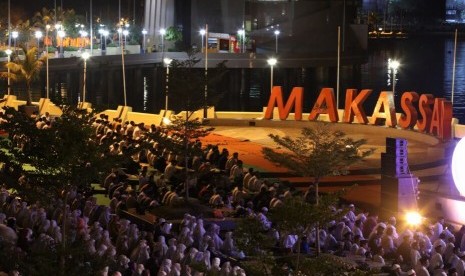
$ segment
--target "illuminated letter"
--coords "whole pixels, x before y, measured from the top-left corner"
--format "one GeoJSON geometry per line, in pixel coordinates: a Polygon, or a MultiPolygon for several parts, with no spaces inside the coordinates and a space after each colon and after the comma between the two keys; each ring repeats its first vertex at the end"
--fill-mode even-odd
{"type": "Polygon", "coordinates": [[[303,87],[294,87],[292,90],[288,100],[286,103],[285,108],[283,105],[282,90],[280,86],[274,86],[271,93],[265,114],[264,119],[273,119],[273,108],[277,105],[279,113],[280,120],[286,120],[289,114],[291,107],[294,106],[295,120],[301,120],[302,118],[303,87]]]}
{"type": "Polygon", "coordinates": [[[338,122],[339,119],[336,105],[336,101],[334,96],[334,92],[332,88],[323,88],[320,93],[318,98],[309,116],[309,120],[316,120],[320,114],[328,114],[331,122],[338,122]]]}
{"type": "Polygon", "coordinates": [[[414,106],[413,107],[413,103],[418,101],[419,97],[419,95],[415,92],[406,92],[402,95],[401,102],[401,107],[405,114],[401,115],[399,119],[398,124],[401,128],[406,129],[410,129],[414,127],[417,121],[418,117],[418,113],[414,106]]]}
{"type": "Polygon", "coordinates": [[[453,111],[452,104],[450,101],[443,100],[442,103],[441,128],[441,132],[440,137],[445,141],[449,141],[452,137],[452,130],[451,123],[453,115],[453,111]]]}
{"type": "Polygon", "coordinates": [[[422,117],[422,119],[418,119],[417,122],[417,127],[420,132],[425,132],[429,130],[431,121],[432,111],[430,107],[430,105],[434,103],[434,99],[433,95],[429,94],[424,94],[420,96],[419,103],[419,111],[422,117]]]}
{"type": "Polygon", "coordinates": [[[357,118],[357,122],[363,124],[367,124],[368,121],[363,105],[364,102],[372,92],[372,90],[366,89],[362,90],[357,96],[357,89],[346,89],[346,95],[345,108],[344,117],[343,121],[347,123],[352,123],[355,117],[357,118]]]}
{"type": "Polygon", "coordinates": [[[381,119],[385,119],[386,121],[385,125],[391,127],[395,127],[397,122],[394,102],[393,93],[391,92],[385,91],[381,92],[373,112],[370,123],[374,125],[378,125],[382,122],[381,119]]]}
{"type": "Polygon", "coordinates": [[[433,113],[432,114],[430,128],[429,133],[434,135],[438,137],[441,132],[441,122],[440,118],[442,114],[442,102],[445,100],[441,98],[436,98],[434,101],[433,113]]]}

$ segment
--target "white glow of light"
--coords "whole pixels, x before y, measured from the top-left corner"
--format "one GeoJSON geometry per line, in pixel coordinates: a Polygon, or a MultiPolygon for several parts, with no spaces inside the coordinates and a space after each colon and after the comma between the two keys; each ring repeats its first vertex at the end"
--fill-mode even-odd
{"type": "Polygon", "coordinates": [[[417,212],[413,211],[411,212],[407,212],[405,216],[406,222],[411,225],[415,226],[420,225],[422,221],[422,216],[417,212]]]}
{"type": "Polygon", "coordinates": [[[462,138],[457,144],[454,151],[452,159],[452,173],[455,185],[461,195],[461,196],[465,196],[465,174],[464,165],[463,165],[465,161],[465,139],[462,138]]]}

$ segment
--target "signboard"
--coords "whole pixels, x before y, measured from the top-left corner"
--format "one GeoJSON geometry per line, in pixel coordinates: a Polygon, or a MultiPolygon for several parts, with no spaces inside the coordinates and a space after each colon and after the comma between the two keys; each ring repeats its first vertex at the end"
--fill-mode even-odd
{"type": "MultiPolygon", "coordinates": [[[[366,99],[374,92],[368,88],[360,91],[356,89],[347,89],[345,102],[344,113],[341,122],[348,123],[352,123],[356,120],[360,124],[384,125],[390,127],[399,127],[403,129],[412,129],[416,127],[420,132],[432,134],[444,140],[450,140],[452,135],[451,123],[452,121],[452,103],[443,98],[435,98],[430,94],[426,94],[420,95],[415,92],[403,92],[401,99],[401,106],[402,112],[401,116],[397,119],[393,93],[389,91],[384,91],[380,93],[372,115],[368,118],[363,105],[366,99]]],[[[286,103],[284,105],[281,86],[275,86],[272,90],[264,116],[265,119],[273,119],[273,113],[274,107],[278,107],[279,118],[286,121],[293,107],[296,120],[302,120],[302,113],[304,90],[302,87],[294,87],[286,103]]],[[[308,120],[317,120],[320,114],[327,114],[330,121],[335,123],[340,121],[337,109],[335,96],[333,88],[323,88],[320,93],[309,115],[308,120]]]]}

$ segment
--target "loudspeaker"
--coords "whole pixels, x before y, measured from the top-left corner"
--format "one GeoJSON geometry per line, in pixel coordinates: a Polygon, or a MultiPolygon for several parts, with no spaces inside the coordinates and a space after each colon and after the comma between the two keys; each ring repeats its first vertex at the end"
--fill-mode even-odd
{"type": "Polygon", "coordinates": [[[407,140],[402,138],[398,138],[386,137],[386,147],[395,148],[407,148],[407,140]]]}
{"type": "Polygon", "coordinates": [[[401,176],[410,174],[409,170],[408,161],[407,157],[401,156],[391,155],[387,153],[381,153],[381,172],[383,175],[396,176],[401,176]]]}
{"type": "Polygon", "coordinates": [[[382,175],[381,180],[381,209],[385,212],[393,214],[406,212],[407,211],[416,210],[417,206],[418,178],[412,175],[406,175],[403,177],[395,177],[384,175],[382,175]]]}

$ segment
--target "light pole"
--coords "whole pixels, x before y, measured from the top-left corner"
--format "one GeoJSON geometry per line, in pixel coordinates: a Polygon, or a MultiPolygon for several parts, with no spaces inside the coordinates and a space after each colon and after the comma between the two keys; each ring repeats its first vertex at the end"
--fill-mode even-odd
{"type": "Polygon", "coordinates": [[[125,68],[125,64],[124,49],[125,45],[123,44],[121,49],[122,67],[123,86],[124,106],[127,106],[126,87],[125,68]]]}
{"type": "Polygon", "coordinates": [[[84,48],[85,48],[85,39],[88,35],[88,32],[84,30],[83,30],[81,31],[80,31],[82,43],[82,45],[81,49],[84,48]]]}
{"type": "MultiPolygon", "coordinates": [[[[45,49],[46,61],[46,94],[47,100],[49,97],[49,63],[48,50],[48,46],[46,45],[44,45],[45,49]]],[[[45,44],[48,43],[48,34],[51,27],[51,26],[47,24],[46,27],[46,40],[45,44]]]]}
{"type": "Polygon", "coordinates": [[[391,71],[392,69],[392,90],[394,97],[395,95],[396,77],[397,69],[399,68],[400,64],[397,60],[393,60],[389,59],[388,62],[388,66],[391,71]]]}
{"type": "Polygon", "coordinates": [[[146,50],[146,36],[148,32],[145,28],[142,30],[143,38],[143,51],[144,53],[148,52],[146,50]]]}
{"type": "Polygon", "coordinates": [[[237,33],[238,33],[239,37],[241,37],[241,53],[242,53],[246,52],[244,51],[245,39],[245,30],[243,29],[239,29],[237,33]]]}
{"type": "MultiPolygon", "coordinates": [[[[201,36],[201,52],[205,51],[204,50],[204,37],[206,33],[206,30],[205,29],[201,29],[199,32],[201,36]]],[[[208,48],[208,45],[207,46],[208,48]]],[[[206,52],[206,49],[205,50],[206,52]]]]}
{"type": "Polygon", "coordinates": [[[167,57],[163,59],[163,61],[166,66],[166,78],[165,95],[165,115],[168,110],[168,102],[169,80],[169,67],[172,61],[173,60],[167,57]]]}
{"type": "Polygon", "coordinates": [[[120,26],[117,30],[118,34],[118,39],[119,47],[121,47],[122,41],[122,34],[123,30],[120,26]]]}
{"type": "Polygon", "coordinates": [[[84,61],[83,76],[83,89],[82,102],[86,102],[86,83],[87,65],[87,60],[90,56],[91,55],[87,52],[84,52],[81,57],[82,57],[84,61]]]}
{"type": "Polygon", "coordinates": [[[277,55],[278,51],[278,36],[280,35],[280,31],[279,30],[275,30],[274,32],[275,38],[275,52],[277,55]]]}
{"type": "MultiPolygon", "coordinates": [[[[8,86],[7,91],[8,89],[8,95],[10,95],[11,88],[10,87],[10,81],[11,83],[10,76],[10,68],[8,65],[7,67],[8,73],[7,71],[8,77],[8,83],[7,81],[8,86]]],[[[8,64],[11,60],[11,58],[12,50],[8,48],[5,52],[7,54],[8,60],[8,64]]]]}
{"type": "Polygon", "coordinates": [[[162,29],[160,29],[161,41],[162,53],[164,56],[164,37],[166,33],[166,31],[163,27],[162,29]]]}
{"type": "Polygon", "coordinates": [[[102,31],[103,39],[103,50],[104,48],[103,52],[106,53],[106,44],[107,36],[109,35],[109,31],[105,29],[105,30],[102,31]]]}
{"type": "Polygon", "coordinates": [[[277,59],[275,58],[269,58],[267,61],[268,65],[270,65],[270,93],[272,92],[273,86],[273,71],[274,67],[277,63],[277,59]]]}
{"type": "Polygon", "coordinates": [[[64,36],[65,38],[66,34],[64,30],[59,30],[57,33],[60,38],[60,57],[62,58],[64,57],[63,48],[64,36]]]}
{"type": "Polygon", "coordinates": [[[127,44],[127,36],[129,35],[129,31],[126,29],[124,31],[123,29],[124,41],[124,46],[128,45],[127,44]]]}
{"type": "Polygon", "coordinates": [[[19,32],[17,31],[13,31],[11,35],[12,35],[12,37],[14,40],[14,47],[15,53],[17,56],[17,51],[16,47],[17,39],[19,35],[19,32]]]}
{"type": "Polygon", "coordinates": [[[41,39],[43,35],[42,31],[38,30],[36,31],[35,32],[35,37],[37,40],[37,49],[40,49],[40,39],[41,39]]]}

